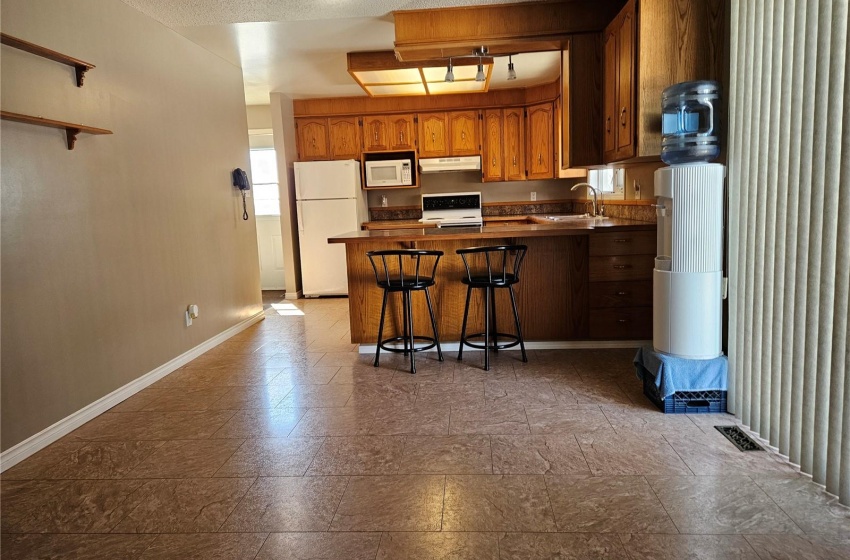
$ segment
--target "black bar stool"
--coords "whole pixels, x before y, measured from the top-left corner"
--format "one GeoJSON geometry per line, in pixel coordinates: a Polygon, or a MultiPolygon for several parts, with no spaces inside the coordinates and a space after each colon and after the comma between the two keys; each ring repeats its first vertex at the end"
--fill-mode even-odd
{"type": "Polygon", "coordinates": [[[485,350],[485,370],[489,370],[489,353],[491,349],[495,351],[520,345],[523,362],[528,362],[515,298],[512,286],[520,281],[520,269],[527,250],[525,245],[475,247],[456,250],[463,260],[467,275],[461,281],[468,286],[458,356],[458,360],[462,359],[464,345],[485,350]],[[516,334],[499,333],[496,324],[496,313],[495,290],[501,288],[507,288],[510,294],[515,323],[516,334]],[[466,332],[470,302],[473,288],[484,288],[484,328],[484,332],[467,335],[466,332]],[[470,342],[469,339],[483,337],[483,344],[470,342]],[[500,344],[499,338],[511,340],[500,344]]]}
{"type": "Polygon", "coordinates": [[[428,288],[435,284],[434,277],[438,262],[443,255],[443,251],[412,250],[394,250],[372,251],[366,253],[375,272],[377,285],[384,290],[374,367],[378,367],[381,349],[391,352],[401,352],[406,356],[410,354],[411,373],[416,373],[414,353],[431,349],[436,346],[439,360],[443,359],[431,298],[428,288]],[[388,294],[401,291],[403,303],[403,335],[382,340],[388,294]],[[433,337],[419,336],[414,335],[414,323],[410,297],[412,291],[424,291],[430,315],[433,337]],[[403,342],[403,348],[391,347],[387,344],[403,342]],[[429,344],[416,347],[416,340],[429,344]]]}

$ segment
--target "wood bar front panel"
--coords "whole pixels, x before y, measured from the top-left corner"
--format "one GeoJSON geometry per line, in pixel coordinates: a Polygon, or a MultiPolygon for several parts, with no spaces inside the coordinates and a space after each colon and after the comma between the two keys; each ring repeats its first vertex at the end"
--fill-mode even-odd
{"type": "MultiPolygon", "coordinates": [[[[522,270],[520,283],[514,287],[524,336],[528,341],[587,339],[589,334],[587,235],[523,238],[504,238],[416,241],[416,249],[441,250],[445,253],[438,267],[436,284],[431,290],[441,341],[459,341],[467,287],[460,281],[465,274],[462,261],[455,251],[460,248],[484,245],[525,244],[529,248],[522,270]]],[[[349,297],[352,343],[372,343],[376,342],[383,292],[376,285],[374,273],[365,254],[368,250],[410,248],[410,242],[384,242],[377,240],[346,245],[349,279],[349,297]]],[[[499,331],[513,333],[514,326],[509,297],[507,290],[497,290],[497,322],[499,331]]],[[[384,332],[384,339],[399,333],[401,325],[401,296],[393,294],[390,298],[384,332]]],[[[417,334],[430,335],[430,327],[424,294],[413,293],[414,327],[417,334]]],[[[468,332],[483,331],[483,296],[476,292],[470,306],[468,332]]]]}

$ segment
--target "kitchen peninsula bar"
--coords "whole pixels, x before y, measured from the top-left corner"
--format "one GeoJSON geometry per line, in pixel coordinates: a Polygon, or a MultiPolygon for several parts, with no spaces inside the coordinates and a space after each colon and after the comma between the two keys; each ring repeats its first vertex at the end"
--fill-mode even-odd
{"type": "MultiPolygon", "coordinates": [[[[327,242],[346,244],[351,332],[351,342],[367,344],[376,342],[383,293],[376,285],[374,272],[366,255],[366,251],[392,249],[417,249],[440,250],[445,253],[437,269],[436,284],[432,290],[441,341],[451,342],[459,340],[467,287],[460,282],[465,270],[456,249],[475,246],[524,244],[529,248],[521,274],[522,279],[515,289],[525,341],[646,340],[651,338],[652,274],[655,252],[656,224],[616,218],[575,218],[544,224],[503,225],[466,228],[429,228],[357,231],[330,237],[327,242]]],[[[414,322],[416,331],[431,331],[425,298],[414,298],[414,322]]],[[[388,302],[386,331],[394,329],[401,332],[401,300],[388,302]]],[[[508,301],[499,300],[497,322],[502,332],[512,332],[513,319],[508,301]]],[[[483,315],[480,298],[471,303],[469,332],[482,331],[483,315]]],[[[506,293],[497,296],[508,298],[506,293]]]]}

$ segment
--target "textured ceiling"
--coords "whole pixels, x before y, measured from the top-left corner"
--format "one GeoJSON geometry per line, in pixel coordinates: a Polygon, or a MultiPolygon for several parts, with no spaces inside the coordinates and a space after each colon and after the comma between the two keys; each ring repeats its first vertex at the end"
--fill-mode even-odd
{"type": "Polygon", "coordinates": [[[395,10],[424,9],[459,6],[514,3],[518,0],[224,0],[122,0],[127,4],[170,27],[190,27],[252,22],[279,22],[386,16],[395,10]]]}
{"type": "MultiPolygon", "coordinates": [[[[122,0],[127,4],[157,20],[209,51],[242,68],[246,105],[268,105],[270,92],[279,92],[294,98],[361,96],[366,95],[347,72],[346,52],[392,49],[395,35],[391,12],[396,10],[507,3],[513,0],[156,0],[122,0]]],[[[518,80],[506,82],[507,60],[496,58],[490,88],[520,87],[549,82],[558,77],[560,68],[559,53],[527,53],[514,57],[518,80]]]]}

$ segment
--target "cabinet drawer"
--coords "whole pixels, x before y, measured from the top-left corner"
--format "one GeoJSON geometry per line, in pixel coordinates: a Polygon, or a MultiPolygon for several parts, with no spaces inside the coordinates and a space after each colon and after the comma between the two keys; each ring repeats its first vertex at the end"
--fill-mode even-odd
{"type": "Polygon", "coordinates": [[[619,232],[591,233],[589,241],[589,255],[594,256],[626,255],[635,254],[656,254],[656,243],[657,235],[655,231],[633,231],[629,232],[619,232]]]}
{"type": "Polygon", "coordinates": [[[622,255],[620,256],[592,256],[589,260],[589,282],[600,282],[630,280],[651,280],[654,266],[654,255],[622,255]]]}
{"type": "Polygon", "coordinates": [[[603,308],[647,306],[651,306],[653,294],[652,281],[646,279],[645,281],[619,282],[594,282],[589,285],[590,309],[603,308]]]}
{"type": "Polygon", "coordinates": [[[652,307],[632,307],[630,308],[614,308],[591,310],[589,320],[589,335],[590,339],[619,340],[647,340],[652,338],[652,307]]]}

